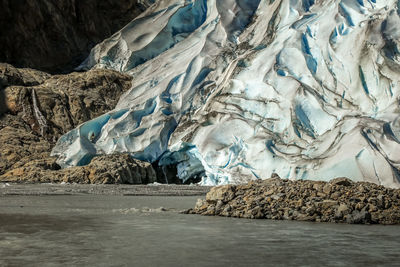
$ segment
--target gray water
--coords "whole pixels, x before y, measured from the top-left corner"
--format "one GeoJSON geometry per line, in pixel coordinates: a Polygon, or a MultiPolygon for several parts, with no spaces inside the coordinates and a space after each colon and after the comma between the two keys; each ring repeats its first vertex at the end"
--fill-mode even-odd
{"type": "Polygon", "coordinates": [[[0,266],[202,266],[400,266],[400,227],[396,226],[320,224],[316,223],[285,221],[252,220],[179,214],[180,210],[194,206],[197,197],[103,196],[86,195],[82,196],[9,196],[0,198],[0,266]]]}

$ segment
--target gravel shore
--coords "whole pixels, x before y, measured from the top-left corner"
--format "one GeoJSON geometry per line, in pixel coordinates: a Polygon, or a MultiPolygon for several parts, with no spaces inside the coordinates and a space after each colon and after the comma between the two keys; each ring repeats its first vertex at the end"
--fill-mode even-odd
{"type": "Polygon", "coordinates": [[[393,189],[366,182],[353,182],[346,178],[338,178],[329,182],[315,181],[304,181],[300,180],[294,181],[276,178],[255,181],[242,185],[230,185],[214,187],[207,194],[205,200],[199,199],[194,209],[190,209],[185,213],[257,219],[292,220],[323,222],[351,223],[364,224],[400,224],[400,189],[393,189]]]}
{"type": "Polygon", "coordinates": [[[136,196],[189,196],[204,195],[209,191],[211,187],[195,185],[178,185],[172,184],[168,185],[162,184],[137,185],[115,184],[67,184],[24,184],[4,183],[0,183],[0,196],[13,195],[83,195],[87,194],[104,195],[136,196]]]}

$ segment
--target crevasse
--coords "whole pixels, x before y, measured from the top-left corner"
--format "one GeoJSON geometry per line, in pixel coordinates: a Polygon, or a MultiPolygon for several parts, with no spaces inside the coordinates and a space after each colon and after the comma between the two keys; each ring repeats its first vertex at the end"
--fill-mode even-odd
{"type": "Polygon", "coordinates": [[[117,152],[130,152],[133,157],[163,165],[176,165],[178,175],[182,180],[201,175],[203,184],[235,183],[270,177],[273,172],[283,178],[325,180],[343,176],[359,181],[369,181],[392,187],[400,187],[400,122],[399,118],[400,80],[400,32],[399,3],[395,1],[346,0],[304,1],[199,0],[187,1],[158,1],[147,11],[109,38],[96,46],[80,68],[108,68],[129,73],[132,77],[132,88],[122,96],[114,110],[80,126],[60,138],[52,153],[59,157],[59,162],[63,167],[87,164],[94,155],[117,152]]]}

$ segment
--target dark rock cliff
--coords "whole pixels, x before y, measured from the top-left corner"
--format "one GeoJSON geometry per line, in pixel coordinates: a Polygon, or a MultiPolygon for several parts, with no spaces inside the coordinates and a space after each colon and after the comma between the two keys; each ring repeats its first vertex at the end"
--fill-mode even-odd
{"type": "Polygon", "coordinates": [[[18,67],[29,67],[53,73],[66,73],[71,71],[84,60],[94,45],[111,35],[141,13],[154,1],[150,0],[144,1],[132,0],[12,0],[0,0],[0,62],[6,62],[18,67]]]}

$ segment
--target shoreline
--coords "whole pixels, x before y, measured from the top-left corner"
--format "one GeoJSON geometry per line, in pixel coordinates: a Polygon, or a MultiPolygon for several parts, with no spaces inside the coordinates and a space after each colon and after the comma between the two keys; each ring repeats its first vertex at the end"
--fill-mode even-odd
{"type": "Polygon", "coordinates": [[[35,184],[9,183],[0,183],[0,197],[5,196],[37,196],[60,195],[103,195],[126,196],[204,196],[212,188],[208,186],[192,185],[162,184],[134,185],[128,184],[68,184],[70,183],[60,184],[45,183],[35,184]]]}

